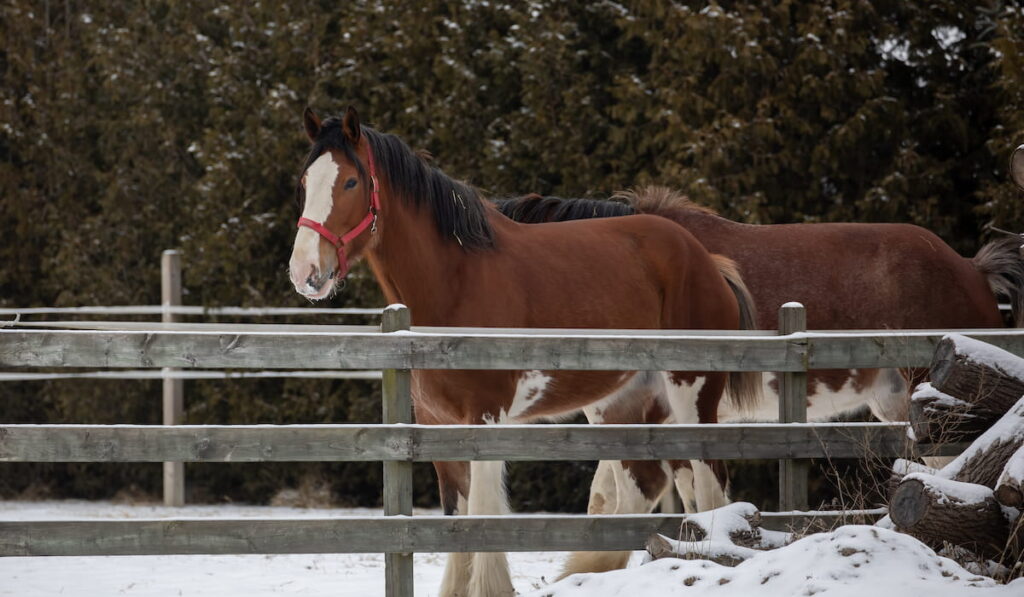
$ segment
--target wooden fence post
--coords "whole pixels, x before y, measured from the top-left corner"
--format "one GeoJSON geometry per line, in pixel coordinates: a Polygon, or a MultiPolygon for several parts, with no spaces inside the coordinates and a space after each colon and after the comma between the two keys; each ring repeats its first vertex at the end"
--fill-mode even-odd
{"type": "MultiPolygon", "coordinates": [[[[808,510],[808,482],[809,460],[781,460],[779,468],[779,511],[808,510]]],[[[786,372],[779,374],[779,423],[807,422],[807,375],[806,370],[802,372],[786,372]]],[[[785,303],[780,309],[778,320],[779,334],[786,335],[797,332],[806,331],[806,312],[804,306],[795,302],[785,303]]]]}
{"type": "MultiPolygon", "coordinates": [[[[413,423],[411,395],[411,375],[409,369],[385,369],[382,375],[382,420],[384,424],[413,423]]],[[[383,463],[383,477],[384,485],[383,496],[384,514],[410,516],[412,512],[412,463],[408,461],[394,461],[383,463]]],[[[385,594],[389,597],[413,597],[413,555],[409,553],[385,553],[385,594]]],[[[398,303],[387,307],[382,313],[381,332],[386,333],[410,329],[411,319],[408,308],[398,303]]]]}
{"type": "MultiPolygon", "coordinates": [[[[163,307],[178,306],[182,304],[182,293],[180,252],[173,250],[165,250],[162,255],[161,264],[161,303],[163,307]]],[[[164,376],[163,381],[163,425],[175,425],[184,423],[184,406],[183,379],[164,376]]],[[[164,503],[168,506],[184,506],[184,462],[163,462],[163,485],[164,503]]],[[[173,322],[179,320],[178,316],[165,310],[162,314],[162,322],[173,322]]],[[[162,372],[169,373],[174,369],[164,368],[162,372]]]]}

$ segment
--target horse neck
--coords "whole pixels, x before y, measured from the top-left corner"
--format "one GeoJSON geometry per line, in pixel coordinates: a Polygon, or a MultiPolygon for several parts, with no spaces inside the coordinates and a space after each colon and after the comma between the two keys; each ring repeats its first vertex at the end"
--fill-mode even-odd
{"type": "Polygon", "coordinates": [[[457,296],[466,272],[465,263],[470,257],[457,243],[442,238],[426,207],[418,208],[395,197],[382,197],[383,209],[381,214],[380,237],[367,252],[367,259],[389,303],[402,303],[409,307],[415,324],[422,325],[441,324],[448,320],[448,311],[455,302],[452,297],[457,296]]]}

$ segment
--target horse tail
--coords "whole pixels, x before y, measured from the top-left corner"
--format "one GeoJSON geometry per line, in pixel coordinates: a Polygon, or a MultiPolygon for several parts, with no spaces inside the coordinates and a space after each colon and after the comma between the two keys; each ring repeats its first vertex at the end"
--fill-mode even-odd
{"type": "MultiPolygon", "coordinates": [[[[718,270],[734,294],[739,308],[740,322],[740,330],[757,330],[756,313],[754,306],[754,300],[740,274],[738,266],[734,261],[722,255],[712,254],[711,256],[718,270]]],[[[750,410],[761,399],[762,387],[762,372],[730,372],[727,379],[726,392],[736,408],[742,411],[750,410]]]]}
{"type": "Polygon", "coordinates": [[[974,267],[986,277],[993,294],[1009,301],[1015,327],[1024,327],[1024,256],[1022,256],[1022,239],[1017,234],[995,240],[983,246],[971,261],[974,267]]]}

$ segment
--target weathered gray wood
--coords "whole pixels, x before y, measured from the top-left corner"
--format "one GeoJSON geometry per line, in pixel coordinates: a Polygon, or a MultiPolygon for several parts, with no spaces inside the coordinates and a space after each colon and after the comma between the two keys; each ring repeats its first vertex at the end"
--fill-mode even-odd
{"type": "Polygon", "coordinates": [[[631,425],[496,425],[492,426],[366,425],[151,426],[135,425],[0,425],[0,462],[232,462],[504,460],[508,461],[690,459],[764,459],[836,457],[956,455],[964,446],[954,444],[939,446],[915,445],[907,440],[905,423],[811,423],[807,424],[631,425]]]}
{"type": "MultiPolygon", "coordinates": [[[[397,368],[420,369],[511,369],[783,371],[831,368],[927,367],[936,345],[947,331],[862,332],[810,332],[788,336],[751,335],[740,332],[728,336],[681,331],[679,335],[621,336],[594,335],[552,336],[475,333],[416,333],[393,335],[366,333],[211,332],[50,330],[0,329],[0,367],[110,367],[357,369],[397,368]]],[[[1000,330],[973,330],[967,333],[1017,354],[1024,354],[1024,332],[1000,330]]]]}
{"type": "MultiPolygon", "coordinates": [[[[808,460],[781,460],[779,464],[779,510],[808,510],[808,484],[809,464],[808,460]]],[[[794,372],[790,371],[779,374],[779,423],[805,423],[807,419],[807,371],[794,372]]],[[[787,335],[806,331],[806,310],[800,303],[787,303],[779,309],[779,334],[787,335]]]]}
{"type": "MultiPolygon", "coordinates": [[[[385,369],[382,375],[382,422],[386,424],[413,424],[411,392],[411,377],[409,369],[385,369]]],[[[383,506],[385,515],[411,516],[413,498],[412,461],[385,461],[383,465],[383,506]]],[[[413,597],[413,560],[411,551],[406,553],[385,553],[385,592],[388,597],[413,597]]],[[[387,307],[382,314],[381,333],[389,333],[410,330],[411,316],[407,306],[394,304],[387,307]]]]}
{"type": "MultiPolygon", "coordinates": [[[[499,516],[335,517],[320,519],[205,519],[46,521],[0,521],[0,556],[231,554],[338,553],[388,553],[571,550],[608,551],[642,549],[647,538],[656,532],[674,538],[685,516],[679,515],[612,516],[608,515],[499,516]]],[[[805,515],[762,513],[762,528],[788,528],[815,519],[835,519],[840,512],[816,512],[805,515]]]]}
{"type": "Polygon", "coordinates": [[[801,341],[755,336],[740,344],[725,336],[655,336],[642,338],[589,336],[557,337],[471,334],[390,334],[368,333],[330,334],[175,332],[113,332],[78,330],[0,330],[0,367],[127,367],[352,369],[385,368],[408,369],[505,369],[660,370],[786,370],[803,361],[801,341]]]}
{"type": "MultiPolygon", "coordinates": [[[[848,331],[808,332],[804,335],[808,345],[808,368],[813,369],[852,368],[917,367],[927,367],[930,363],[936,346],[949,331],[933,330],[900,330],[887,332],[875,331],[848,331]]],[[[993,329],[989,330],[963,330],[964,335],[985,341],[1017,355],[1024,355],[1024,333],[1015,329],[993,329]]]]}
{"type": "MultiPolygon", "coordinates": [[[[164,250],[161,260],[161,305],[168,308],[161,315],[162,322],[172,323],[181,318],[170,312],[169,307],[181,306],[182,296],[181,262],[179,251],[164,250]]],[[[175,425],[184,423],[184,380],[169,376],[164,378],[162,383],[163,389],[162,408],[164,425],[175,425]]],[[[184,462],[163,462],[163,503],[168,506],[183,506],[185,502],[185,479],[184,462]]],[[[174,369],[166,368],[165,372],[172,373],[174,369]]]]}

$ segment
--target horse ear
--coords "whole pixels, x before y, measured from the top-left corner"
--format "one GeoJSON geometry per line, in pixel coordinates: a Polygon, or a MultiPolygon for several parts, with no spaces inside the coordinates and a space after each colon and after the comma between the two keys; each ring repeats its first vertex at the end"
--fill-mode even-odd
{"type": "Polygon", "coordinates": [[[1016,148],[1011,157],[1010,164],[1010,171],[1011,177],[1015,184],[1022,190],[1024,190],[1024,143],[1016,148]]]}
{"type": "Polygon", "coordinates": [[[311,142],[315,142],[319,134],[321,127],[321,120],[308,105],[304,111],[303,117],[305,130],[307,135],[311,142]]]}
{"type": "Polygon", "coordinates": [[[342,127],[344,135],[353,146],[357,145],[361,135],[361,128],[358,114],[353,106],[349,106],[343,118],[342,127]]]}

